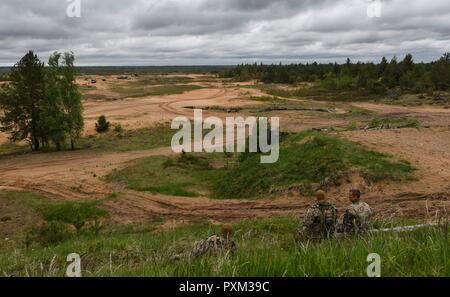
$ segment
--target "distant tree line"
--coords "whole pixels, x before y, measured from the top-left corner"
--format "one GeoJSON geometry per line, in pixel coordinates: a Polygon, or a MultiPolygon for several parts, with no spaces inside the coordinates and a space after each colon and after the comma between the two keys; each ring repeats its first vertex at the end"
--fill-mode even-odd
{"type": "Polygon", "coordinates": [[[16,64],[12,68],[8,75],[8,82],[2,85],[0,92],[0,131],[9,133],[11,141],[28,141],[32,149],[36,151],[43,147],[47,147],[53,144],[59,151],[68,142],[74,150],[76,139],[80,137],[84,124],[82,113],[81,95],[75,82],[76,70],[74,64],[74,56],[71,52],[62,54],[55,52],[49,59],[46,67],[31,50],[16,64]]]}
{"type": "Polygon", "coordinates": [[[279,83],[294,84],[300,82],[319,82],[322,88],[332,90],[340,90],[361,89],[373,94],[385,94],[389,89],[398,88],[413,92],[441,91],[450,90],[450,53],[446,53],[439,60],[429,63],[414,63],[412,54],[407,54],[401,62],[395,57],[389,62],[384,56],[379,64],[358,62],[353,64],[349,58],[345,64],[330,63],[321,65],[316,62],[309,64],[272,65],[256,64],[243,64],[223,72],[222,76],[236,79],[240,81],[255,79],[265,83],[279,83]]]}

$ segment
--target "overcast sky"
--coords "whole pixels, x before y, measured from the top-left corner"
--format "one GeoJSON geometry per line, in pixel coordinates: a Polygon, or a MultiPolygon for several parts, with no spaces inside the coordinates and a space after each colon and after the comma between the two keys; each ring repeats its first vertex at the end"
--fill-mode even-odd
{"type": "Polygon", "coordinates": [[[450,0],[383,0],[380,17],[368,17],[367,8],[372,2],[365,0],[81,0],[81,18],[68,18],[66,11],[70,3],[65,0],[0,0],[0,65],[7,66],[14,64],[29,50],[34,50],[44,60],[54,51],[74,51],[78,65],[186,65],[209,64],[233,64],[245,62],[303,62],[317,60],[322,62],[335,61],[342,62],[347,56],[357,61],[377,60],[384,55],[391,57],[395,55],[400,57],[409,52],[414,55],[416,61],[429,61],[437,58],[450,49],[450,0]]]}

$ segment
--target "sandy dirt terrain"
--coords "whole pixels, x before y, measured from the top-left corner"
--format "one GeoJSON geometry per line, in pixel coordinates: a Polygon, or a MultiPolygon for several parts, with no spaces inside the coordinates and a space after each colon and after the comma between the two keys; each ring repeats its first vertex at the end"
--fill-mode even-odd
{"type": "MultiPolygon", "coordinates": [[[[160,148],[155,150],[120,153],[90,151],[60,152],[0,157],[0,189],[38,192],[56,200],[81,200],[100,199],[117,192],[119,197],[104,200],[103,204],[112,214],[115,221],[122,223],[129,223],[161,216],[174,220],[194,220],[202,218],[221,221],[292,214],[302,215],[312,201],[312,197],[284,196],[272,199],[248,200],[213,200],[206,197],[196,198],[173,197],[133,191],[103,181],[102,177],[117,168],[123,168],[131,161],[144,157],[174,154],[170,148],[160,148]]],[[[331,191],[332,200],[342,209],[347,203],[346,191],[355,183],[362,188],[368,202],[373,205],[379,216],[397,216],[432,219],[438,210],[450,207],[450,111],[433,107],[412,108],[368,103],[357,103],[353,105],[383,114],[399,113],[419,117],[427,127],[419,130],[415,129],[355,131],[342,133],[345,137],[361,143],[369,148],[392,154],[395,158],[408,160],[418,168],[418,180],[404,183],[387,183],[368,185],[355,175],[352,182],[331,191]]],[[[263,95],[259,90],[227,85],[217,81],[213,87],[191,91],[176,95],[127,98],[116,100],[86,100],[85,105],[86,133],[93,134],[96,118],[104,114],[112,123],[119,123],[128,129],[152,126],[157,123],[170,121],[178,115],[193,117],[193,111],[188,106],[203,107],[210,106],[233,107],[253,106],[262,102],[249,101],[246,97],[263,95]]],[[[283,130],[299,131],[316,127],[342,127],[348,122],[338,118],[315,116],[302,112],[290,111],[277,114],[271,113],[280,116],[283,130]]],[[[111,96],[116,96],[98,78],[97,90],[111,96]]],[[[207,111],[204,116],[215,115],[223,117],[228,113],[207,111]]]]}
{"type": "MultiPolygon", "coordinates": [[[[163,96],[153,96],[134,98],[126,98],[119,100],[87,100],[84,105],[85,109],[84,115],[85,119],[85,134],[95,134],[95,122],[100,115],[104,115],[112,122],[121,124],[125,128],[130,129],[134,129],[151,126],[157,123],[171,121],[178,116],[182,116],[193,117],[193,110],[183,108],[193,106],[201,108],[208,106],[216,106],[221,107],[255,105],[255,102],[250,102],[245,99],[244,93],[248,96],[253,96],[262,95],[261,92],[255,89],[246,89],[226,87],[222,83],[212,85],[212,88],[206,88],[192,91],[182,94],[163,96]]],[[[108,89],[104,92],[111,96],[117,96],[106,87],[104,82],[101,81],[96,83],[97,92],[103,93],[103,89],[108,89]]],[[[205,111],[204,116],[221,115],[219,114],[205,111]]]]}

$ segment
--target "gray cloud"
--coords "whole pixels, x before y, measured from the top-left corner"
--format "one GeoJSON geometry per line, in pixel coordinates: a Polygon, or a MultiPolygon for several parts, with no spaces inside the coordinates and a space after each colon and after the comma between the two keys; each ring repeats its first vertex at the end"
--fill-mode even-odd
{"type": "Polygon", "coordinates": [[[369,0],[195,0],[81,0],[82,17],[70,19],[66,15],[67,2],[63,0],[2,0],[0,4],[0,65],[12,65],[29,49],[35,50],[44,60],[52,51],[75,51],[80,65],[149,65],[200,64],[229,64],[258,61],[269,62],[342,61],[348,56],[354,59],[367,60],[377,59],[383,55],[390,57],[394,55],[401,56],[410,51],[416,56],[415,61],[435,59],[443,53],[450,50],[450,7],[447,0],[383,0],[381,18],[368,18],[366,11],[369,0]]]}

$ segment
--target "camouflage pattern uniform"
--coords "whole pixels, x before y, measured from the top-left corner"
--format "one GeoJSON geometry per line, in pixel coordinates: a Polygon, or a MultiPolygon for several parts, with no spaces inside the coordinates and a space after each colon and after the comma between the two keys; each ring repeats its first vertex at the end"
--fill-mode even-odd
{"type": "Polygon", "coordinates": [[[318,202],[308,209],[304,223],[305,227],[299,234],[301,238],[306,237],[313,240],[318,240],[332,236],[334,234],[337,220],[337,210],[335,206],[330,203],[326,202],[318,202]]]}
{"type": "Polygon", "coordinates": [[[356,203],[352,203],[345,213],[343,218],[343,222],[342,227],[344,233],[353,233],[357,234],[360,233],[364,233],[368,231],[368,225],[370,218],[373,214],[373,210],[371,208],[367,203],[361,201],[356,203]]]}
{"type": "Polygon", "coordinates": [[[227,240],[219,236],[215,235],[206,239],[195,243],[195,246],[192,255],[195,258],[208,254],[209,255],[216,255],[214,256],[223,255],[228,255],[235,256],[237,249],[236,243],[232,240],[227,240]]]}

